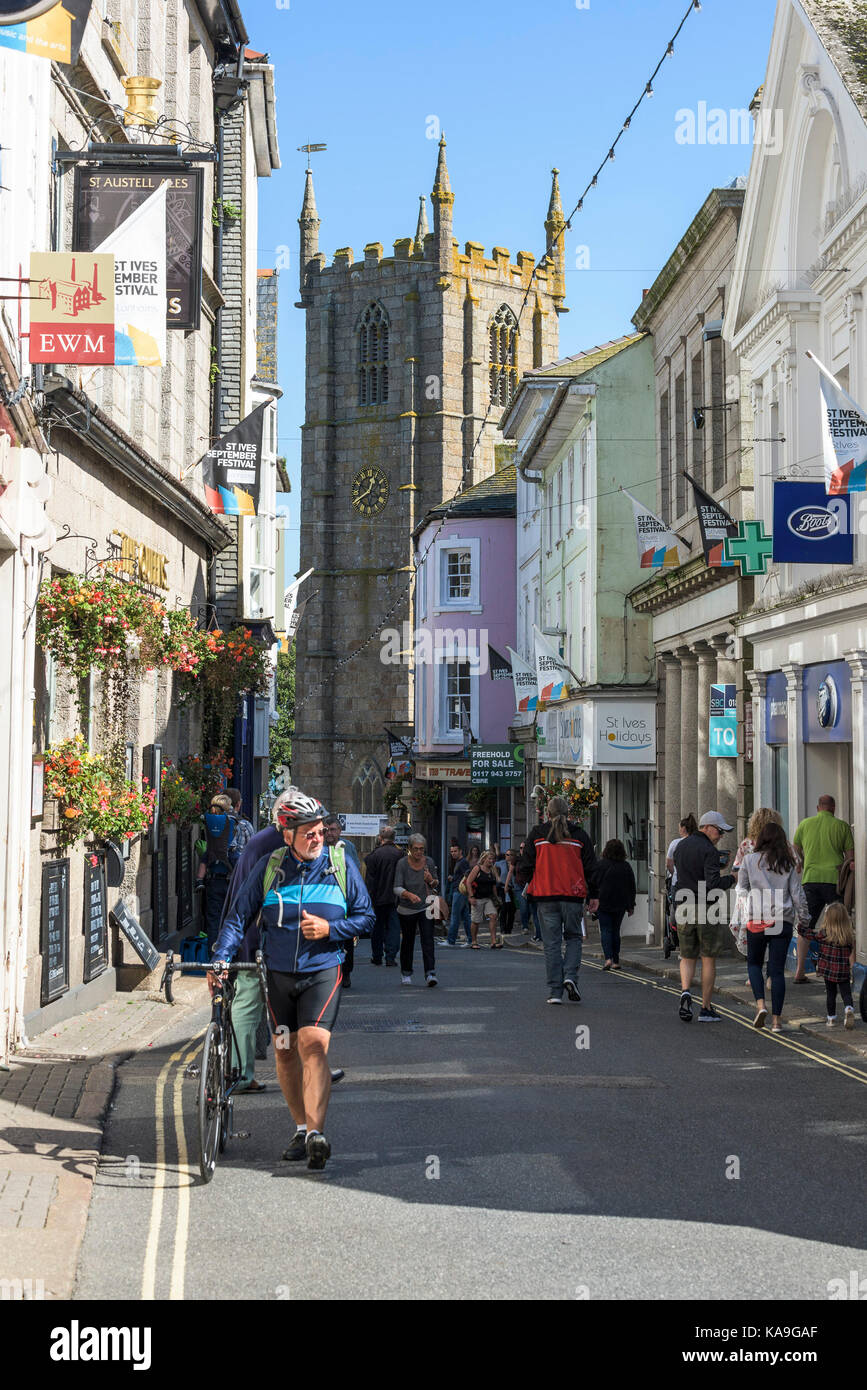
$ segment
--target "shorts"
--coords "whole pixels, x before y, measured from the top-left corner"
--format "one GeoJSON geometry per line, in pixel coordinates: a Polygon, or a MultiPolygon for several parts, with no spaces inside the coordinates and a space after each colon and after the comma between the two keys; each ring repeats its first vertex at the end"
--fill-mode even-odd
{"type": "Polygon", "coordinates": [[[283,1026],[293,1034],[303,1027],[319,1027],[331,1032],[336,1021],[340,1002],[343,966],[339,965],[311,973],[293,973],[268,970],[269,1009],[273,1033],[283,1026]]]}
{"type": "Polygon", "coordinates": [[[496,918],[498,915],[497,907],[492,898],[481,898],[473,901],[471,908],[471,920],[473,924],[482,925],[486,917],[491,917],[496,918]]]}
{"type": "Polygon", "coordinates": [[[726,948],[726,938],[731,939],[728,927],[723,924],[700,924],[676,923],[681,959],[696,960],[699,955],[710,958],[715,958],[723,954],[726,948]]]}

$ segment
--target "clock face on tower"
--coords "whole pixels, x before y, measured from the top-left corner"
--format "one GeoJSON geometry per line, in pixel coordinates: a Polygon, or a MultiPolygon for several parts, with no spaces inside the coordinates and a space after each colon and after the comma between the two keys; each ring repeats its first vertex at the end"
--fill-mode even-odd
{"type": "Polygon", "coordinates": [[[370,519],[379,515],[384,509],[388,500],[390,488],[388,477],[378,466],[364,466],[353,478],[351,492],[352,505],[363,517],[370,519]]]}

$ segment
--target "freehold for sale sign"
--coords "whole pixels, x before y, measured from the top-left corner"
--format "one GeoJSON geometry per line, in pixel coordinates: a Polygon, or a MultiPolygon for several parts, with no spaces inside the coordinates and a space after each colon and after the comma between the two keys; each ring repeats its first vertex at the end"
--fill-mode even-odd
{"type": "Polygon", "coordinates": [[[115,270],[113,254],[32,252],[30,262],[31,319],[29,344],[31,364],[49,363],[106,365],[115,363],[115,270]]]}

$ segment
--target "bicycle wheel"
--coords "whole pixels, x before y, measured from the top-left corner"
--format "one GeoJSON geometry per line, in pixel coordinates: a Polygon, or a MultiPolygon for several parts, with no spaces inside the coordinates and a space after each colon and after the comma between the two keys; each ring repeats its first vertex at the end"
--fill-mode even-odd
{"type": "Polygon", "coordinates": [[[200,1082],[198,1100],[198,1121],[200,1148],[200,1170],[203,1181],[210,1182],[214,1172],[221,1136],[223,1112],[223,1084],[222,1061],[220,1049],[220,1031],[217,1023],[212,1021],[205,1035],[200,1067],[200,1082]]]}

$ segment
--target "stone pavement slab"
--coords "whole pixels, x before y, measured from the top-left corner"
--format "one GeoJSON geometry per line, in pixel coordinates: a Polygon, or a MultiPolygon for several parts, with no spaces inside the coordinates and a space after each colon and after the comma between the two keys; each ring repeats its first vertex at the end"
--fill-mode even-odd
{"type": "Polygon", "coordinates": [[[0,1299],[70,1299],[79,1249],[83,1236],[102,1139],[103,1125],[114,1087],[116,1070],[129,1056],[153,1046],[162,1034],[207,1000],[205,981],[188,977],[175,982],[175,1006],[169,1006],[157,992],[159,973],[155,972],[149,990],[119,995],[92,1010],[69,1019],[33,1039],[10,1059],[9,1071],[0,1070],[0,1299]]]}

